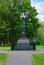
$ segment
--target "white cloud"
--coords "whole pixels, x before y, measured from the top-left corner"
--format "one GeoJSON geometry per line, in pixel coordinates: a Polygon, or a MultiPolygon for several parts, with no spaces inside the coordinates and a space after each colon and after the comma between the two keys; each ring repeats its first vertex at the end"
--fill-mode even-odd
{"type": "Polygon", "coordinates": [[[37,18],[39,18],[40,21],[44,21],[44,15],[38,15],[37,18]]]}
{"type": "Polygon", "coordinates": [[[36,3],[37,2],[33,2],[33,0],[31,0],[31,4],[33,7],[34,5],[36,9],[38,13],[39,13],[37,17],[40,19],[38,20],[44,21],[44,2],[40,2],[40,1],[36,3]]]}
{"type": "Polygon", "coordinates": [[[40,2],[35,4],[34,5],[37,10],[37,12],[41,14],[42,13],[44,13],[44,2],[40,2]]]}

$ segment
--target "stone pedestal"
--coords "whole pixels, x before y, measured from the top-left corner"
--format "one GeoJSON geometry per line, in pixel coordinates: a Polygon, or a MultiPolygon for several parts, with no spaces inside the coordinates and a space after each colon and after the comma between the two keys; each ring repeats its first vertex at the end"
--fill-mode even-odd
{"type": "Polygon", "coordinates": [[[30,48],[30,44],[28,39],[19,39],[17,43],[17,50],[29,50],[30,48]]]}

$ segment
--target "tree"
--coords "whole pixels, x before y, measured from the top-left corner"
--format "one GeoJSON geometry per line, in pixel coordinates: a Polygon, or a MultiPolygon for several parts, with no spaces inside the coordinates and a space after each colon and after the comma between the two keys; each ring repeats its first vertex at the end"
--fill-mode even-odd
{"type": "Polygon", "coordinates": [[[5,22],[5,25],[4,26],[5,26],[5,29],[8,29],[10,33],[10,40],[15,40],[15,41],[18,40],[19,37],[20,37],[20,34],[21,34],[21,19],[20,19],[20,14],[21,14],[21,12],[24,12],[26,17],[26,19],[25,19],[25,28],[26,28],[26,34],[28,38],[33,38],[33,37],[36,37],[37,34],[37,31],[40,25],[39,25],[38,18],[36,18],[36,17],[38,13],[37,12],[36,10],[35,7],[32,7],[31,4],[30,0],[4,0],[4,1],[2,0],[0,3],[1,3],[1,8],[0,8],[0,18],[1,18],[1,20],[3,20],[3,22],[5,22]],[[3,3],[4,2],[4,3],[3,3]],[[6,25],[6,26],[5,25],[6,25]]]}
{"type": "Polygon", "coordinates": [[[41,26],[38,30],[37,35],[37,43],[43,45],[44,45],[44,23],[43,22],[39,24],[41,24],[41,26]]]}

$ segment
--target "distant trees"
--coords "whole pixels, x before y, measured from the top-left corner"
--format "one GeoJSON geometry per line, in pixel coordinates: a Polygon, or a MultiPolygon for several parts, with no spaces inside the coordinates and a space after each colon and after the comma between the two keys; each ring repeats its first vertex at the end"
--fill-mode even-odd
{"type": "Polygon", "coordinates": [[[44,45],[44,23],[43,22],[39,23],[41,24],[41,26],[38,30],[37,37],[37,44],[39,44],[44,45]]]}
{"type": "MultiPolygon", "coordinates": [[[[36,10],[35,7],[32,7],[31,4],[30,0],[2,0],[0,1],[0,29],[4,30],[2,34],[3,41],[5,39],[6,40],[6,44],[7,44],[7,41],[9,40],[11,42],[11,41],[15,41],[16,42],[19,38],[21,33],[21,19],[20,19],[20,14],[21,14],[21,12],[24,12],[25,13],[26,19],[25,20],[26,35],[29,39],[32,39],[32,38],[37,36],[37,31],[40,25],[38,21],[39,21],[38,18],[35,17],[39,14],[37,12],[36,10]],[[6,40],[7,34],[9,34],[9,39],[8,40],[6,40]],[[5,36],[5,31],[7,31],[5,36]],[[9,32],[9,33],[7,33],[7,32],[9,32]],[[5,38],[4,38],[5,37],[5,38]]],[[[1,30],[0,33],[1,33],[1,30]]],[[[0,34],[1,35],[1,34],[0,34]]]]}

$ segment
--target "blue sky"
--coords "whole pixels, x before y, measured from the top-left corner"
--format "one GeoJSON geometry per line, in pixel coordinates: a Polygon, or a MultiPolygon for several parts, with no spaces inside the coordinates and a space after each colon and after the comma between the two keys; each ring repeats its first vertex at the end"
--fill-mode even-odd
{"type": "Polygon", "coordinates": [[[38,17],[40,21],[44,21],[44,0],[31,0],[31,4],[33,7],[34,5],[36,9],[39,14],[36,16],[38,17]]]}

